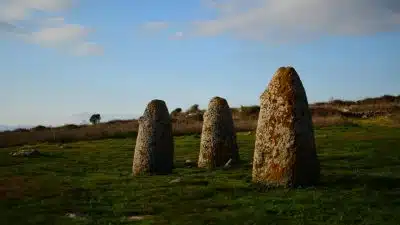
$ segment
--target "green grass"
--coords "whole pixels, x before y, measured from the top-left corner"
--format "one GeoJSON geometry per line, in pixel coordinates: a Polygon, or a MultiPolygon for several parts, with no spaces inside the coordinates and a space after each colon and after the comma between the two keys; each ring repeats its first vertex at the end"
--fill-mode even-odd
{"type": "Polygon", "coordinates": [[[370,224],[399,224],[400,218],[400,129],[371,126],[359,127],[330,127],[316,130],[316,138],[322,170],[321,184],[312,188],[261,190],[251,184],[251,162],[255,136],[238,135],[242,165],[228,170],[209,171],[196,168],[184,168],[183,164],[186,159],[197,160],[200,139],[198,135],[176,137],[176,168],[173,175],[131,178],[131,167],[134,144],[133,139],[120,139],[69,143],[62,149],[54,144],[44,144],[36,146],[45,155],[35,158],[14,158],[7,154],[16,148],[0,149],[0,224],[11,225],[34,224],[55,225],[80,224],[196,224],[200,225],[209,224],[327,224],[331,225],[370,224]],[[146,219],[141,221],[130,221],[125,218],[135,215],[152,215],[146,219]],[[64,215],[69,212],[84,214],[84,219],[70,218],[64,215]],[[183,178],[180,183],[168,183],[179,177],[183,178]]]}

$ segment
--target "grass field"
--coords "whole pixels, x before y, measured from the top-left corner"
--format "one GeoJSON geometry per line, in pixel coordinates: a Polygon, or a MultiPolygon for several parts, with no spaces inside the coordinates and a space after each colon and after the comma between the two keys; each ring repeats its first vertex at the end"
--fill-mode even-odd
{"type": "Polygon", "coordinates": [[[62,148],[55,144],[42,144],[36,146],[44,155],[33,158],[18,158],[9,156],[9,152],[18,147],[0,149],[0,224],[9,225],[36,224],[52,225],[75,224],[196,224],[200,225],[209,224],[261,224],[339,224],[343,225],[358,224],[391,224],[396,225],[400,223],[400,129],[367,125],[360,126],[339,126],[316,129],[316,139],[322,170],[322,181],[317,187],[299,189],[277,189],[263,190],[251,184],[251,166],[254,136],[242,134],[238,136],[242,166],[225,170],[208,171],[196,168],[184,168],[185,159],[196,161],[200,142],[199,135],[175,137],[175,152],[176,168],[170,176],[131,177],[131,167],[134,144],[134,139],[114,139],[68,143],[62,148]],[[145,216],[143,220],[132,222],[133,216],[145,216]],[[65,215],[71,213],[81,215],[73,219],[65,215]],[[169,183],[176,178],[181,178],[180,182],[169,183]]]}

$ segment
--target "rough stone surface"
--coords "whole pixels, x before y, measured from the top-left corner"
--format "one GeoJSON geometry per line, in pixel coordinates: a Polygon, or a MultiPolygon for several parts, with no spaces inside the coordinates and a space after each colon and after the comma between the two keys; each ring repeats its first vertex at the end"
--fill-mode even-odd
{"type": "Polygon", "coordinates": [[[232,113],[226,100],[219,97],[213,97],[209,104],[208,109],[204,114],[204,120],[202,130],[198,167],[203,168],[212,168],[224,166],[229,159],[232,159],[232,164],[239,161],[239,156],[235,130],[232,117],[232,113]]]}
{"type": "Polygon", "coordinates": [[[147,106],[143,116],[139,120],[139,126],[133,161],[133,175],[144,174],[142,173],[153,174],[166,174],[171,173],[173,168],[174,146],[172,132],[172,125],[170,115],[164,101],[160,100],[152,100],[147,106]]]}
{"type": "Polygon", "coordinates": [[[320,168],[317,156],[314,135],[312,120],[304,87],[295,69],[291,67],[282,67],[277,70],[268,86],[267,90],[261,95],[261,107],[257,127],[252,176],[253,182],[264,184],[270,186],[304,186],[313,185],[318,182],[320,174],[320,168]]]}

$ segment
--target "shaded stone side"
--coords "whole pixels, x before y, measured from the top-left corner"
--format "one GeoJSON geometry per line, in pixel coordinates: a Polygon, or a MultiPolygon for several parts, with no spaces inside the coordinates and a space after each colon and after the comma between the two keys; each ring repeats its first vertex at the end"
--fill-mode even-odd
{"type": "Polygon", "coordinates": [[[269,84],[267,89],[261,96],[260,112],[257,127],[252,176],[253,182],[260,183],[271,186],[304,186],[316,184],[318,182],[320,174],[320,168],[317,156],[314,135],[312,120],[304,87],[295,69],[291,67],[282,67],[277,70],[269,84]]]}
{"type": "Polygon", "coordinates": [[[171,119],[165,102],[161,100],[152,100],[148,105],[143,115],[139,120],[139,125],[138,134],[135,147],[132,170],[134,175],[145,173],[152,174],[166,174],[171,173],[173,168],[174,148],[171,119]]]}
{"type": "Polygon", "coordinates": [[[232,158],[231,164],[235,163],[239,161],[239,155],[235,129],[234,126],[231,110],[226,100],[220,97],[213,97],[210,101],[208,108],[203,117],[204,119],[202,130],[198,166],[202,168],[212,168],[224,166],[232,158]]]}

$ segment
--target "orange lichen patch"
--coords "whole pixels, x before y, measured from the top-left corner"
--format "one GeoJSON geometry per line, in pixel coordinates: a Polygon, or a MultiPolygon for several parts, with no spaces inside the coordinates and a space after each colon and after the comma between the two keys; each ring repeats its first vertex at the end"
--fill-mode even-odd
{"type": "Polygon", "coordinates": [[[273,163],[271,163],[268,169],[269,173],[268,174],[268,180],[272,181],[276,181],[278,182],[282,180],[285,177],[287,169],[283,167],[282,168],[279,164],[273,163]]]}
{"type": "Polygon", "coordinates": [[[262,97],[262,99],[265,98],[269,104],[275,105],[275,107],[279,106],[279,113],[275,113],[271,116],[270,121],[272,126],[278,123],[280,126],[289,127],[293,126],[293,123],[289,123],[294,115],[289,112],[294,112],[294,108],[296,99],[296,94],[294,88],[294,80],[300,80],[299,76],[293,67],[280,67],[274,75],[272,79],[262,97]],[[282,101],[278,103],[278,97],[282,101]]]}

